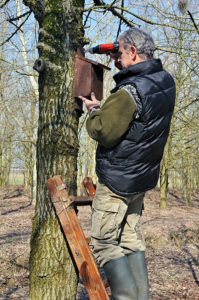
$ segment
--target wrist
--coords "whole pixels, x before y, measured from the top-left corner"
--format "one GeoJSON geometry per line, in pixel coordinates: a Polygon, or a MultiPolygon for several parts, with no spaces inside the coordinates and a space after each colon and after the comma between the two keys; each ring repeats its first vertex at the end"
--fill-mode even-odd
{"type": "Polygon", "coordinates": [[[100,110],[100,106],[96,104],[92,106],[89,110],[89,115],[93,114],[95,111],[99,111],[100,110]]]}

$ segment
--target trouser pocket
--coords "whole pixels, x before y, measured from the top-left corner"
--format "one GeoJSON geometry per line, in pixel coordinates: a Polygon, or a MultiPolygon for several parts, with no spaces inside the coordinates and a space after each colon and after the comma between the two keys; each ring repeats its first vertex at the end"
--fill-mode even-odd
{"type": "Polygon", "coordinates": [[[127,203],[124,201],[124,197],[117,195],[111,191],[103,184],[99,184],[97,188],[96,195],[93,201],[92,208],[92,219],[91,236],[97,239],[104,239],[108,240],[113,240],[117,239],[120,228],[128,207],[127,203]]]}
{"type": "Polygon", "coordinates": [[[118,229],[117,220],[119,205],[118,203],[106,203],[106,204],[103,208],[98,206],[97,205],[93,206],[92,213],[92,223],[91,234],[94,238],[101,239],[106,239],[111,237],[112,235],[112,238],[116,237],[117,229],[118,229]]]}

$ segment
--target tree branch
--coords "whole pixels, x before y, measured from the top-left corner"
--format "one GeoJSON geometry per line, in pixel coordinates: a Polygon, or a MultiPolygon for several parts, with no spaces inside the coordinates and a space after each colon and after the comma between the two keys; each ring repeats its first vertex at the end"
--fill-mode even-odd
{"type": "MultiPolygon", "coordinates": [[[[169,49],[165,49],[158,46],[154,47],[157,48],[154,50],[157,50],[165,52],[173,53],[181,56],[182,54],[182,53],[179,52],[174,50],[169,49]]],[[[196,55],[184,54],[183,53],[183,57],[190,57],[191,56],[193,58],[198,56],[196,55]]]]}
{"type": "Polygon", "coordinates": [[[0,5],[0,9],[4,7],[10,0],[6,0],[5,2],[0,5]]]}
{"type": "Polygon", "coordinates": [[[192,15],[190,11],[187,10],[188,15],[189,15],[192,22],[193,22],[194,26],[196,29],[198,34],[199,34],[199,30],[192,15]]]}
{"type": "Polygon", "coordinates": [[[26,16],[26,15],[31,13],[31,10],[28,11],[21,15],[14,18],[8,18],[7,20],[8,22],[12,22],[18,20],[23,17],[26,16]]]}
{"type": "MultiPolygon", "coordinates": [[[[116,37],[116,41],[119,35],[119,33],[121,29],[122,20],[120,18],[120,20],[117,33],[116,37]]],[[[121,5],[122,9],[124,6],[124,0],[122,0],[121,5]]],[[[123,14],[123,9],[121,12],[122,16],[123,14]]]]}
{"type": "Polygon", "coordinates": [[[197,98],[193,100],[189,103],[182,107],[177,110],[176,109],[176,114],[182,111],[183,111],[191,105],[194,104],[194,103],[199,101],[199,97],[197,97],[197,98]]]}
{"type": "Polygon", "coordinates": [[[84,22],[83,26],[85,27],[88,19],[91,12],[91,10],[90,10],[87,15],[84,22]]]}
{"type": "MultiPolygon", "coordinates": [[[[105,9],[107,11],[111,11],[113,15],[114,15],[121,19],[127,26],[132,27],[134,26],[134,24],[126,18],[120,13],[115,10],[115,8],[120,8],[121,10],[121,7],[113,7],[110,5],[105,5],[107,4],[101,5],[97,5],[96,3],[96,6],[91,7],[83,11],[85,11],[94,10],[98,8],[101,9],[105,9]]],[[[99,1],[99,3],[102,1],[95,0],[94,2],[98,3],[99,1]]]]}
{"type": "MultiPolygon", "coordinates": [[[[101,5],[97,5],[89,8],[83,11],[85,11],[94,10],[98,8],[99,9],[105,9],[112,12],[112,14],[123,20],[125,24],[131,27],[135,26],[134,25],[133,22],[130,21],[117,11],[115,10],[118,9],[122,10],[125,12],[146,23],[149,24],[154,25],[163,26],[175,29],[181,31],[193,32],[196,31],[198,32],[198,29],[193,29],[191,28],[189,29],[177,27],[176,26],[167,24],[154,22],[148,19],[142,17],[134,13],[123,7],[119,6],[112,6],[105,4],[101,5]]],[[[98,2],[102,3],[101,1],[97,1],[98,4],[98,2]]],[[[95,0],[94,2],[96,2],[95,0]]]]}
{"type": "Polygon", "coordinates": [[[8,40],[9,42],[11,38],[20,30],[23,25],[27,20],[29,17],[31,13],[31,11],[29,11],[29,13],[25,20],[19,25],[21,26],[18,26],[16,30],[10,35],[12,36],[10,36],[2,43],[0,45],[1,46],[8,42],[8,40]]]}

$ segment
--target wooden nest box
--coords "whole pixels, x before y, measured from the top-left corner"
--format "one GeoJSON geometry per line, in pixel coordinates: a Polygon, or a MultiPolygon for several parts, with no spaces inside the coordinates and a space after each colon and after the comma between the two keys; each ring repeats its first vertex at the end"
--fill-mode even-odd
{"type": "Polygon", "coordinates": [[[75,61],[75,71],[74,92],[74,96],[77,97],[81,95],[87,98],[90,98],[91,94],[91,92],[94,92],[96,97],[98,100],[102,100],[103,96],[103,77],[104,69],[109,70],[110,70],[110,68],[102,64],[95,61],[89,59],[84,57],[84,51],[82,51],[80,47],[77,51],[77,53],[75,61]]]}

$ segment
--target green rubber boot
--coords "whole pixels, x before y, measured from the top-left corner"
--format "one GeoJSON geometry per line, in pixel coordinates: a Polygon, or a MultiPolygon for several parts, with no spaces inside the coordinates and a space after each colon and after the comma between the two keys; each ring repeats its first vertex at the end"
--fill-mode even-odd
{"type": "Polygon", "coordinates": [[[115,300],[137,300],[137,290],[134,278],[130,269],[128,260],[126,256],[121,257],[121,258],[109,261],[110,262],[105,263],[104,267],[103,267],[108,280],[110,285],[112,295],[114,299],[115,300]]]}
{"type": "Polygon", "coordinates": [[[137,289],[137,299],[140,300],[148,300],[149,296],[149,292],[148,277],[147,268],[145,258],[145,252],[143,251],[137,251],[125,256],[129,259],[128,260],[129,265],[131,269],[133,276],[134,277],[137,289]]]}

